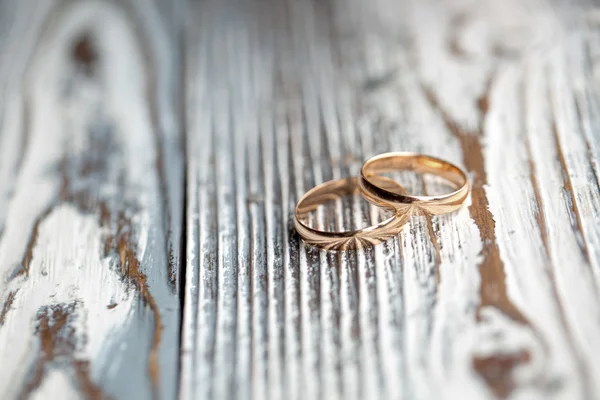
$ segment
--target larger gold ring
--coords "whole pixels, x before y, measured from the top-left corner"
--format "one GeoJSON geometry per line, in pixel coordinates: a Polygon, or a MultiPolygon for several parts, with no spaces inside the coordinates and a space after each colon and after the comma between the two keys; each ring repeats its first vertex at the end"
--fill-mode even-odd
{"type": "Polygon", "coordinates": [[[435,215],[452,212],[460,208],[468,196],[469,188],[467,175],[462,169],[446,161],[430,156],[411,153],[395,152],[378,155],[368,160],[362,166],[359,184],[363,196],[372,203],[380,206],[391,205],[401,212],[410,215],[418,215],[424,212],[435,215]],[[455,187],[455,191],[447,194],[431,196],[419,196],[406,194],[388,187],[382,187],[376,180],[383,174],[400,170],[413,171],[420,173],[429,173],[444,178],[455,187]]]}
{"type": "MultiPolygon", "coordinates": [[[[378,244],[399,233],[408,220],[408,216],[403,214],[398,210],[386,205],[379,205],[380,207],[389,209],[393,215],[378,224],[361,229],[338,232],[323,231],[310,227],[307,223],[309,213],[315,211],[317,207],[328,201],[335,200],[359,192],[358,177],[353,177],[330,181],[319,185],[309,191],[298,201],[295,211],[295,225],[296,229],[305,242],[330,250],[347,250],[361,248],[378,244]]],[[[389,182],[378,180],[382,186],[394,186],[389,182]]],[[[396,183],[397,191],[403,190],[396,183]]]]}

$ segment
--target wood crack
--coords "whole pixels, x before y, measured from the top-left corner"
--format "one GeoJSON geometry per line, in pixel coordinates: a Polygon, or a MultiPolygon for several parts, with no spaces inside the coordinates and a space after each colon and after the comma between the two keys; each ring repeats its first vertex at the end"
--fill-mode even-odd
{"type": "Polygon", "coordinates": [[[150,351],[148,355],[148,370],[153,388],[153,397],[158,398],[160,378],[159,351],[161,340],[163,326],[162,326],[160,310],[152,295],[149,290],[146,275],[140,271],[140,265],[137,257],[136,252],[132,246],[133,241],[129,227],[133,224],[121,214],[118,221],[118,236],[116,239],[116,246],[119,257],[122,277],[133,283],[137,289],[140,296],[144,303],[148,305],[154,317],[154,332],[150,351]]]}
{"type": "MultiPolygon", "coordinates": [[[[584,382],[584,389],[587,397],[590,397],[590,390],[589,375],[582,361],[582,356],[576,348],[574,344],[575,340],[568,324],[565,314],[564,307],[560,299],[555,276],[552,271],[548,271],[548,278],[550,282],[553,294],[556,300],[560,322],[564,329],[568,338],[568,344],[570,349],[576,357],[577,367],[578,371],[581,375],[584,382]]],[[[528,140],[526,144],[530,171],[530,178],[533,187],[537,211],[536,214],[536,220],[538,224],[545,253],[550,263],[553,263],[549,245],[548,232],[542,200],[536,175],[535,165],[531,157],[531,152],[528,140]]]]}
{"type": "Polygon", "coordinates": [[[18,291],[19,290],[10,291],[1,309],[0,310],[0,327],[4,325],[6,317],[12,305],[18,291]]]}
{"type": "Polygon", "coordinates": [[[23,164],[23,160],[25,159],[25,155],[29,146],[31,125],[31,110],[29,100],[25,93],[23,102],[22,123],[22,129],[20,141],[20,146],[18,152],[18,158],[15,167],[15,176],[18,176],[19,173],[23,164]]]}
{"type": "MultiPolygon", "coordinates": [[[[528,129],[524,127],[525,141],[525,146],[527,155],[530,174],[530,179],[534,192],[534,197],[536,205],[536,211],[535,215],[539,230],[545,254],[549,262],[551,267],[554,263],[550,249],[550,243],[548,235],[548,229],[544,206],[537,177],[537,170],[532,155],[528,129]]],[[[589,374],[584,364],[582,356],[575,345],[575,339],[568,323],[565,313],[565,309],[560,297],[555,275],[553,268],[548,267],[547,274],[551,287],[552,293],[555,299],[559,319],[562,326],[568,339],[568,345],[576,360],[576,367],[583,380],[583,384],[586,397],[590,397],[590,379],[589,374]]],[[[523,114],[527,116],[526,102],[522,101],[525,107],[523,114]]],[[[547,346],[545,346],[548,352],[547,346]]]]}
{"type": "Polygon", "coordinates": [[[568,210],[573,229],[575,230],[577,241],[584,257],[589,266],[591,263],[591,258],[583,229],[583,225],[572,182],[568,169],[567,164],[560,142],[558,128],[555,121],[552,122],[552,131],[555,142],[555,146],[557,153],[559,162],[561,167],[561,171],[564,185],[564,190],[568,197],[567,197],[569,209],[568,210]]]}
{"type": "MultiPolygon", "coordinates": [[[[600,191],[600,173],[598,164],[598,160],[597,160],[588,137],[584,137],[585,141],[586,149],[591,164],[591,168],[593,172],[594,181],[597,191],[600,191]]],[[[583,115],[581,109],[580,102],[579,98],[575,98],[574,104],[577,115],[577,118],[579,121],[583,121],[583,115]]]]}
{"type": "Polygon", "coordinates": [[[168,282],[175,293],[177,291],[178,269],[179,260],[175,253],[175,245],[173,242],[173,216],[171,212],[170,206],[169,186],[166,174],[165,156],[163,153],[169,144],[167,140],[164,140],[165,133],[163,132],[158,111],[158,99],[157,86],[158,76],[152,56],[152,52],[148,44],[143,39],[143,35],[136,31],[138,34],[136,35],[147,62],[146,87],[148,98],[147,104],[152,125],[151,135],[154,141],[156,153],[155,160],[155,168],[158,178],[161,203],[162,219],[162,223],[165,230],[168,278],[168,282]]]}
{"type": "Polygon", "coordinates": [[[548,232],[542,198],[540,192],[539,185],[537,181],[535,164],[534,163],[531,156],[531,151],[529,141],[527,141],[526,146],[528,157],[528,161],[530,172],[530,178],[532,186],[534,190],[534,196],[536,204],[536,220],[538,224],[545,253],[549,260],[551,259],[549,242],[548,237],[548,232]]]}
{"type": "Polygon", "coordinates": [[[41,214],[36,220],[33,227],[20,265],[18,266],[10,277],[10,280],[22,275],[28,277],[30,273],[30,266],[33,259],[33,254],[34,248],[38,238],[39,230],[40,225],[50,213],[52,211],[52,207],[49,207],[46,211],[41,214]]]}

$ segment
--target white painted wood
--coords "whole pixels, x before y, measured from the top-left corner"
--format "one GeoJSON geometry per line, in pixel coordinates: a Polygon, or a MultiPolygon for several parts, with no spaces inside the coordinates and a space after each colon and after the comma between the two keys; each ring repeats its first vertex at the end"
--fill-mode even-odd
{"type": "Polygon", "coordinates": [[[178,108],[178,48],[173,49],[175,6],[162,9],[150,3],[133,1],[121,3],[92,2],[0,2],[3,24],[0,36],[0,302],[0,392],[3,398],[175,398],[177,390],[179,323],[178,277],[183,176],[178,108]]]}
{"type": "MultiPolygon", "coordinates": [[[[0,364],[0,392],[7,398],[171,398],[196,399],[222,398],[433,399],[590,399],[600,397],[600,339],[600,128],[598,108],[598,10],[589,2],[432,0],[258,1],[149,2],[130,0],[122,2],[0,2],[0,364]],[[418,151],[440,156],[467,168],[474,189],[467,205],[453,215],[414,218],[397,238],[371,250],[336,254],[304,246],[293,229],[292,214],[297,198],[324,180],[356,175],[367,156],[390,150],[418,151]],[[179,276],[181,232],[185,227],[185,276],[179,276]],[[179,308],[179,279],[185,280],[184,309],[179,308]],[[181,145],[181,118],[185,118],[185,150],[181,145]],[[186,185],[185,226],[181,219],[186,185]]],[[[338,202],[332,215],[321,214],[318,224],[341,228],[378,219],[378,211],[356,198],[338,202]]],[[[437,191],[438,183],[402,177],[409,190],[437,191]]]]}
{"type": "MultiPolygon", "coordinates": [[[[271,2],[230,0],[189,3],[186,44],[188,186],[187,293],[183,330],[181,398],[350,398],[422,399],[439,398],[584,399],[600,397],[597,355],[600,335],[598,289],[600,187],[598,183],[599,140],[597,57],[598,52],[597,13],[589,3],[535,1],[390,1],[271,2]],[[331,254],[302,245],[291,226],[294,203],[307,189],[326,180],[356,174],[366,156],[390,150],[420,151],[442,157],[467,168],[474,187],[468,205],[453,215],[414,219],[398,238],[374,249],[346,254],[331,254]]],[[[338,227],[377,216],[356,200],[338,206],[334,223],[338,227]]],[[[406,182],[412,189],[437,190],[435,183],[406,182]]]]}

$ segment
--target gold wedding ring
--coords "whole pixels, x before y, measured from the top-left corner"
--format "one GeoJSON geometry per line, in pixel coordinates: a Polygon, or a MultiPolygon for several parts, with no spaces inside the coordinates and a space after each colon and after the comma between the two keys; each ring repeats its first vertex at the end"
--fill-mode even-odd
{"type": "Polygon", "coordinates": [[[467,175],[462,169],[450,163],[435,157],[411,153],[394,152],[379,155],[367,160],[362,166],[359,184],[362,194],[367,200],[376,205],[392,206],[403,214],[414,215],[425,213],[436,215],[449,213],[461,207],[469,194],[469,187],[467,175]],[[422,196],[410,195],[397,190],[389,186],[383,187],[377,183],[381,174],[398,171],[412,171],[424,174],[432,174],[443,178],[451,183],[455,190],[448,194],[429,196],[422,196]]]}
{"type": "MultiPolygon", "coordinates": [[[[310,227],[308,223],[309,213],[315,211],[319,205],[322,205],[329,201],[340,199],[345,196],[349,196],[359,192],[358,177],[353,177],[325,182],[308,191],[297,203],[295,211],[295,226],[297,231],[306,242],[330,250],[347,250],[361,248],[378,244],[399,233],[408,220],[408,216],[388,205],[379,204],[381,208],[386,208],[391,211],[392,216],[375,225],[360,229],[337,232],[324,231],[310,227]]],[[[384,177],[375,177],[374,181],[391,190],[402,192],[401,186],[384,177]]]]}
{"type": "Polygon", "coordinates": [[[344,250],[360,248],[378,244],[398,234],[411,216],[426,214],[438,215],[454,211],[462,206],[469,194],[469,185],[466,173],[460,168],[448,162],[435,157],[411,153],[394,152],[378,155],[368,160],[363,164],[360,177],[347,178],[325,182],[308,191],[297,203],[295,211],[295,227],[302,238],[308,243],[332,250],[344,250]],[[312,227],[309,222],[309,213],[316,211],[319,206],[357,193],[361,193],[364,198],[374,205],[391,211],[392,216],[375,225],[360,229],[336,232],[322,230],[312,227]],[[449,194],[420,196],[408,194],[402,185],[383,174],[399,171],[411,171],[423,174],[432,174],[442,178],[450,183],[454,190],[449,194]]]}

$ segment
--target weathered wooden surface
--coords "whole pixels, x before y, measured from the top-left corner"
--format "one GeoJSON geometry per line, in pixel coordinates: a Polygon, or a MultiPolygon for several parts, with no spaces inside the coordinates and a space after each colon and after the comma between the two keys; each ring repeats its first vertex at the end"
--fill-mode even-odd
{"type": "MultiPolygon", "coordinates": [[[[445,398],[582,399],[600,398],[600,285],[599,91],[600,9],[588,2],[530,0],[484,1],[383,0],[279,1],[210,0],[190,3],[186,18],[185,54],[187,157],[187,245],[186,290],[182,337],[181,398],[351,399],[356,398],[437,399],[445,398]],[[453,215],[414,220],[395,241],[365,252],[336,255],[303,246],[293,231],[291,216],[295,201],[310,187],[325,180],[356,174],[365,157],[389,150],[419,151],[446,158],[467,168],[474,186],[468,207],[453,215]]],[[[357,206],[338,213],[338,225],[361,219],[366,211],[357,206]]]]}
{"type": "MultiPolygon", "coordinates": [[[[329,399],[600,399],[600,101],[600,8],[592,2],[536,0],[343,0],[0,1],[0,398],[329,399]],[[354,175],[369,155],[392,150],[418,151],[448,159],[467,168],[474,186],[468,206],[453,215],[414,219],[396,240],[366,251],[333,254],[302,245],[293,229],[292,211],[298,197],[321,181],[354,175]]],[[[334,223],[339,228],[377,216],[362,203],[351,199],[339,205],[334,223]]],[[[435,183],[414,180],[403,184],[426,191],[436,191],[435,183]]]]}
{"type": "Polygon", "coordinates": [[[1,399],[32,398],[46,399],[99,398],[175,398],[177,391],[179,344],[179,265],[183,203],[183,163],[180,118],[180,45],[177,2],[123,1],[18,1],[0,1],[0,395],[1,399]]]}

